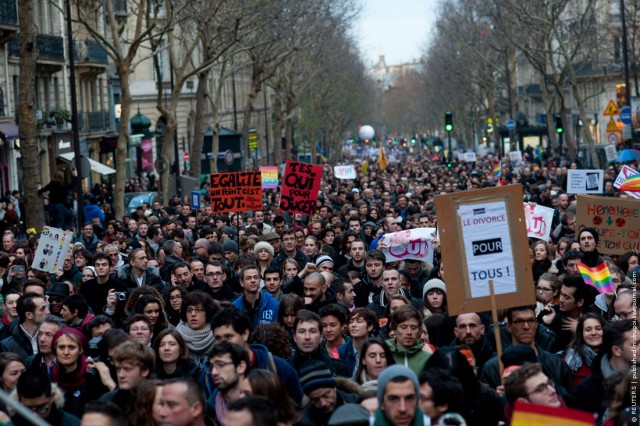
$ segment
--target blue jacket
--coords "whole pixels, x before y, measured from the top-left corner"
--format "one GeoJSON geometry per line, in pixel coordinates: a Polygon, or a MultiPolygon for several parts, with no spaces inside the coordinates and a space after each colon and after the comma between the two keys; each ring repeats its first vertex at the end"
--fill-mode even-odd
{"type": "Polygon", "coordinates": [[[92,218],[99,218],[102,228],[106,227],[105,226],[105,215],[101,208],[96,204],[88,204],[83,207],[84,219],[85,222],[92,222],[92,218]]]}
{"type": "Polygon", "coordinates": [[[260,297],[259,304],[252,309],[245,303],[246,300],[244,296],[238,298],[232,302],[232,305],[239,310],[248,314],[251,321],[251,332],[259,325],[273,323],[277,321],[277,315],[279,306],[279,302],[271,294],[263,292],[259,292],[260,297]]]}
{"type": "Polygon", "coordinates": [[[359,355],[354,348],[352,339],[348,336],[345,336],[345,343],[338,347],[338,351],[340,358],[345,361],[347,365],[347,369],[349,373],[349,378],[354,377],[354,374],[358,366],[359,359],[359,355]]]}

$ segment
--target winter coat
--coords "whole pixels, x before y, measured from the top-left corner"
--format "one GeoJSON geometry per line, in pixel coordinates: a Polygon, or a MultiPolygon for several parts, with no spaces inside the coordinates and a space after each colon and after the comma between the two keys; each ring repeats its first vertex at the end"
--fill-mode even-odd
{"type": "MultiPolygon", "coordinates": [[[[52,426],[80,426],[80,419],[77,417],[69,413],[64,411],[64,395],[60,388],[54,383],[52,383],[53,405],[49,414],[46,418],[42,419],[52,426]]],[[[15,426],[32,426],[31,422],[25,419],[14,411],[10,406],[7,413],[11,416],[12,422],[15,426]]],[[[19,401],[17,389],[14,389],[10,395],[13,400],[19,401]]]]}
{"type": "MultiPolygon", "coordinates": [[[[361,392],[361,388],[351,380],[339,378],[336,381],[336,402],[335,409],[345,404],[353,403],[357,403],[358,396],[361,392]]],[[[308,403],[303,410],[302,416],[301,425],[306,426],[323,426],[327,425],[333,412],[329,413],[325,413],[317,409],[312,403],[308,403]]]]}
{"type": "Polygon", "coordinates": [[[9,324],[10,336],[0,342],[0,351],[5,352],[12,352],[17,354],[24,358],[26,358],[34,354],[30,340],[25,331],[20,326],[20,321],[16,321],[9,324]]]}
{"type": "Polygon", "coordinates": [[[392,353],[396,364],[404,365],[414,371],[417,376],[421,374],[431,354],[423,350],[424,344],[420,339],[414,346],[407,348],[397,345],[395,338],[386,340],[386,342],[392,353]]]}
{"type": "MultiPolygon", "coordinates": [[[[164,281],[161,278],[156,268],[148,267],[144,272],[143,285],[151,286],[157,290],[162,294],[166,286],[164,281]]],[[[123,281],[128,288],[138,288],[138,283],[133,273],[130,265],[124,265],[118,272],[117,276],[119,280],[123,281]]]]}
{"type": "Polygon", "coordinates": [[[243,312],[247,313],[251,322],[251,328],[252,332],[258,325],[273,323],[277,321],[277,315],[279,306],[279,302],[269,293],[259,292],[259,297],[258,304],[252,308],[247,304],[245,296],[239,297],[232,302],[232,306],[243,312]]]}

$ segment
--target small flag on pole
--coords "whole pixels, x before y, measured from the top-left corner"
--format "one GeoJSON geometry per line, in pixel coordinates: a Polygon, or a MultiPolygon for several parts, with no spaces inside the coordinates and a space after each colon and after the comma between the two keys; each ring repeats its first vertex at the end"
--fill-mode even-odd
{"type": "Polygon", "coordinates": [[[380,170],[384,170],[388,165],[388,161],[383,147],[380,147],[379,155],[377,159],[377,164],[380,170]]]}
{"type": "Polygon", "coordinates": [[[615,287],[608,267],[605,261],[600,264],[591,268],[579,261],[577,265],[585,283],[597,289],[599,293],[611,293],[615,291],[615,287]]]}
{"type": "Polygon", "coordinates": [[[501,175],[501,169],[500,164],[498,164],[491,170],[491,174],[493,181],[499,180],[501,175]]]}

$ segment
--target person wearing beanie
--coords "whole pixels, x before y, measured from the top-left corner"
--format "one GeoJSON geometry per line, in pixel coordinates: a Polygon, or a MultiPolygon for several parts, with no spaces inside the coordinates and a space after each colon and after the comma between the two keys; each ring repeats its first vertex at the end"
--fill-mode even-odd
{"type": "Polygon", "coordinates": [[[318,256],[315,262],[317,272],[321,272],[325,271],[328,272],[333,272],[334,266],[334,262],[332,258],[330,256],[326,255],[322,255],[318,256]]]}
{"type": "Polygon", "coordinates": [[[368,410],[359,404],[346,404],[336,409],[329,421],[328,426],[369,426],[370,422],[370,415],[368,410]]]}
{"type": "Polygon", "coordinates": [[[379,406],[375,413],[375,426],[393,426],[406,425],[419,426],[431,424],[429,418],[425,416],[418,404],[420,397],[420,386],[416,373],[409,368],[403,365],[393,365],[388,367],[382,372],[378,378],[377,398],[379,406]]]}
{"type": "Polygon", "coordinates": [[[589,227],[585,227],[580,230],[578,236],[578,241],[580,245],[580,251],[583,253],[582,262],[589,267],[594,267],[604,262],[604,258],[598,253],[597,247],[599,240],[599,235],[596,229],[589,227]]]}
{"type": "Polygon", "coordinates": [[[230,265],[234,265],[237,259],[239,254],[239,250],[237,242],[233,240],[225,240],[222,245],[223,255],[224,257],[230,265]]]}
{"type": "Polygon", "coordinates": [[[337,382],[331,371],[326,364],[321,361],[312,359],[302,364],[299,370],[299,380],[303,391],[310,401],[306,406],[303,412],[303,423],[307,425],[327,425],[332,415],[337,408],[349,403],[356,403],[358,395],[341,389],[337,389],[337,382]]]}
{"type": "Polygon", "coordinates": [[[434,314],[440,314],[447,315],[448,307],[446,293],[446,285],[440,278],[432,278],[425,283],[423,290],[424,311],[423,313],[425,318],[434,314]]]}
{"type": "MultiPolygon", "coordinates": [[[[265,241],[260,241],[255,244],[253,249],[253,253],[256,259],[256,262],[259,268],[261,278],[264,279],[265,273],[272,261],[274,256],[274,250],[273,246],[269,243],[265,241]]],[[[262,282],[261,288],[264,284],[262,282]]]]}

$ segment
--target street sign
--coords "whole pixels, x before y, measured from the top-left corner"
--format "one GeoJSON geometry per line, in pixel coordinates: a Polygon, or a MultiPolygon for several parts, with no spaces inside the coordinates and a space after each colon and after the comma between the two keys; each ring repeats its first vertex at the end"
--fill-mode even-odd
{"type": "Polygon", "coordinates": [[[201,195],[199,191],[192,191],[191,194],[191,208],[194,210],[200,210],[201,208],[201,195]]]}
{"type": "Polygon", "coordinates": [[[610,100],[603,114],[603,115],[608,116],[619,115],[620,111],[616,104],[615,104],[613,100],[610,100]]]}
{"type": "Polygon", "coordinates": [[[614,145],[618,143],[619,141],[618,134],[616,133],[609,133],[607,139],[609,143],[610,144],[614,145]]]}
{"type": "Polygon", "coordinates": [[[631,110],[629,106],[624,106],[620,111],[620,121],[625,124],[627,125],[631,124],[631,110]]]}
{"type": "Polygon", "coordinates": [[[187,163],[189,162],[190,158],[190,154],[188,152],[184,152],[183,157],[184,162],[187,163]]]}
{"type": "Polygon", "coordinates": [[[507,121],[506,125],[508,130],[511,131],[515,130],[516,126],[516,122],[512,119],[511,119],[507,121]]]}
{"type": "Polygon", "coordinates": [[[227,165],[232,165],[234,161],[233,153],[231,150],[227,150],[224,154],[224,160],[227,165]]]}
{"type": "Polygon", "coordinates": [[[617,132],[618,130],[618,128],[615,120],[611,117],[608,124],[607,125],[607,132],[617,132]]]}

